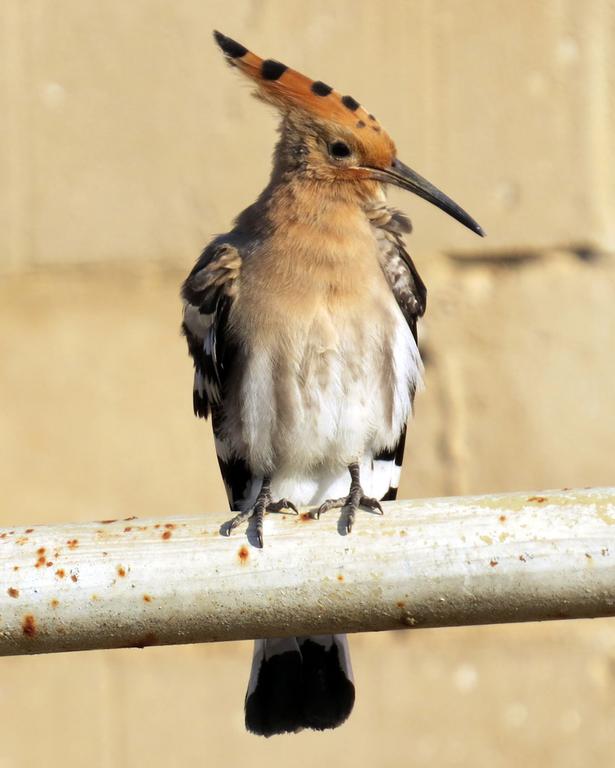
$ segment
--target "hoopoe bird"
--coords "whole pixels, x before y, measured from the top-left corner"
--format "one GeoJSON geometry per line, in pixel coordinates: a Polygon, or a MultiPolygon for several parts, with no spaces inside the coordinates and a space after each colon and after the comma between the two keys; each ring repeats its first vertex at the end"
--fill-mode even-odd
{"type": "MultiPolygon", "coordinates": [[[[407,216],[387,205],[386,188],[389,183],[410,191],[434,204],[482,237],[481,227],[453,201],[398,159],[394,143],[377,120],[353,98],[271,59],[263,60],[231,38],[215,31],[214,37],[228,62],[254,84],[257,97],[280,110],[281,120],[270,181],[257,200],[238,216],[231,231],[216,237],[205,249],[183,284],[183,331],[195,366],[193,401],[196,416],[211,417],[219,465],[235,517],[228,523],[228,532],[250,518],[262,547],[264,514],[309,504],[316,518],[332,508],[342,508],[345,532],[350,533],[359,507],[382,513],[380,501],[396,497],[407,426],[422,368],[417,343],[417,321],[426,309],[426,289],[401,238],[412,230],[407,216]]],[[[246,729],[265,736],[308,728],[322,730],[336,727],[346,720],[354,705],[355,691],[346,637],[336,635],[256,640],[245,705],[246,729]]]]}

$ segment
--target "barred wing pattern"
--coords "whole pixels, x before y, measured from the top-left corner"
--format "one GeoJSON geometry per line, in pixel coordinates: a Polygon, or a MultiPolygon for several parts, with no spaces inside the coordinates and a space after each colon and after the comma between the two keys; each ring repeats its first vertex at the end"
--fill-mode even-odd
{"type": "Polygon", "coordinates": [[[184,301],[184,317],[182,327],[194,365],[193,406],[195,415],[205,419],[211,414],[219,464],[231,509],[237,509],[249,495],[255,480],[245,460],[232,454],[218,430],[222,421],[222,398],[228,377],[231,373],[237,350],[227,331],[229,312],[238,292],[237,284],[242,262],[239,250],[231,244],[216,240],[205,249],[182,287],[182,297],[184,301]]]}
{"type": "MultiPolygon", "coordinates": [[[[381,267],[393,294],[418,344],[418,332],[417,327],[418,319],[425,313],[427,296],[426,287],[404,245],[403,235],[412,232],[411,222],[402,212],[389,207],[384,203],[378,203],[366,209],[366,213],[372,225],[380,247],[379,254],[381,267]]],[[[396,446],[389,450],[381,452],[374,460],[390,465],[391,485],[382,500],[392,500],[396,499],[404,454],[406,434],[405,427],[396,446]]]]}
{"type": "Polygon", "coordinates": [[[241,266],[241,256],[235,246],[215,241],[205,249],[183,285],[181,294],[184,301],[184,315],[182,330],[187,340],[189,352],[193,359],[195,369],[193,403],[195,415],[207,418],[212,408],[221,405],[225,378],[231,365],[234,350],[226,336],[228,314],[232,303],[237,293],[237,280],[241,266]]]}

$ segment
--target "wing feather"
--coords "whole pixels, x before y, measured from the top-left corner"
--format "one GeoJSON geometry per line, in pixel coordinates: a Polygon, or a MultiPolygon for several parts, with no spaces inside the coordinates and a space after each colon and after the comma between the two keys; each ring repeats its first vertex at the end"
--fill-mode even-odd
{"type": "Polygon", "coordinates": [[[238,279],[241,267],[241,257],[238,249],[229,244],[216,241],[204,250],[183,285],[181,294],[184,301],[184,312],[182,329],[187,341],[189,353],[193,359],[195,371],[193,394],[193,405],[195,414],[206,419],[212,408],[221,405],[228,370],[234,354],[234,346],[227,333],[229,312],[238,291],[238,279]]]}
{"type": "MultiPolygon", "coordinates": [[[[427,292],[426,287],[404,245],[403,235],[411,232],[412,228],[410,220],[401,212],[387,206],[385,202],[380,202],[365,210],[373,228],[380,246],[379,257],[382,270],[400,309],[418,344],[418,319],[423,316],[426,309],[427,292]]],[[[397,494],[400,470],[403,462],[406,434],[405,427],[397,443],[392,449],[375,456],[373,461],[389,462],[391,475],[390,488],[382,500],[394,500],[397,494]]]]}
{"type": "Polygon", "coordinates": [[[245,459],[234,455],[220,428],[223,421],[224,394],[236,354],[236,346],[228,331],[229,313],[238,294],[238,282],[242,260],[239,250],[233,245],[217,240],[206,248],[183,284],[181,294],[184,301],[184,314],[182,327],[195,368],[193,395],[194,412],[198,417],[207,418],[211,414],[218,460],[231,509],[239,509],[244,501],[251,496],[254,479],[245,459]]]}
{"type": "Polygon", "coordinates": [[[379,254],[381,267],[393,294],[416,340],[418,319],[425,314],[427,295],[426,287],[404,245],[403,234],[411,232],[411,224],[408,218],[401,212],[388,207],[385,203],[380,203],[365,211],[373,227],[380,246],[379,254]]]}

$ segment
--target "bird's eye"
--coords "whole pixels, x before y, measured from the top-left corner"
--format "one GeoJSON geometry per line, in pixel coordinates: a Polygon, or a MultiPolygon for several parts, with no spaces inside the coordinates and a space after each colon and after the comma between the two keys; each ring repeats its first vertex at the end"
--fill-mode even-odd
{"type": "Polygon", "coordinates": [[[335,141],[330,145],[329,149],[331,156],[337,159],[348,158],[351,154],[351,149],[345,142],[341,141],[335,141]]]}

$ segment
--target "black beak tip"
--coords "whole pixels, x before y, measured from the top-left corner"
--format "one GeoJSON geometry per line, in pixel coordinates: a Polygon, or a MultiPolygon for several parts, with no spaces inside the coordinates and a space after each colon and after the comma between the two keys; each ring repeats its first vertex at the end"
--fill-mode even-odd
{"type": "Polygon", "coordinates": [[[461,207],[428,181],[403,163],[398,158],[394,158],[391,164],[391,170],[384,170],[385,180],[390,180],[395,184],[416,194],[442,210],[479,236],[484,237],[485,233],[481,226],[465,211],[461,207]]]}

